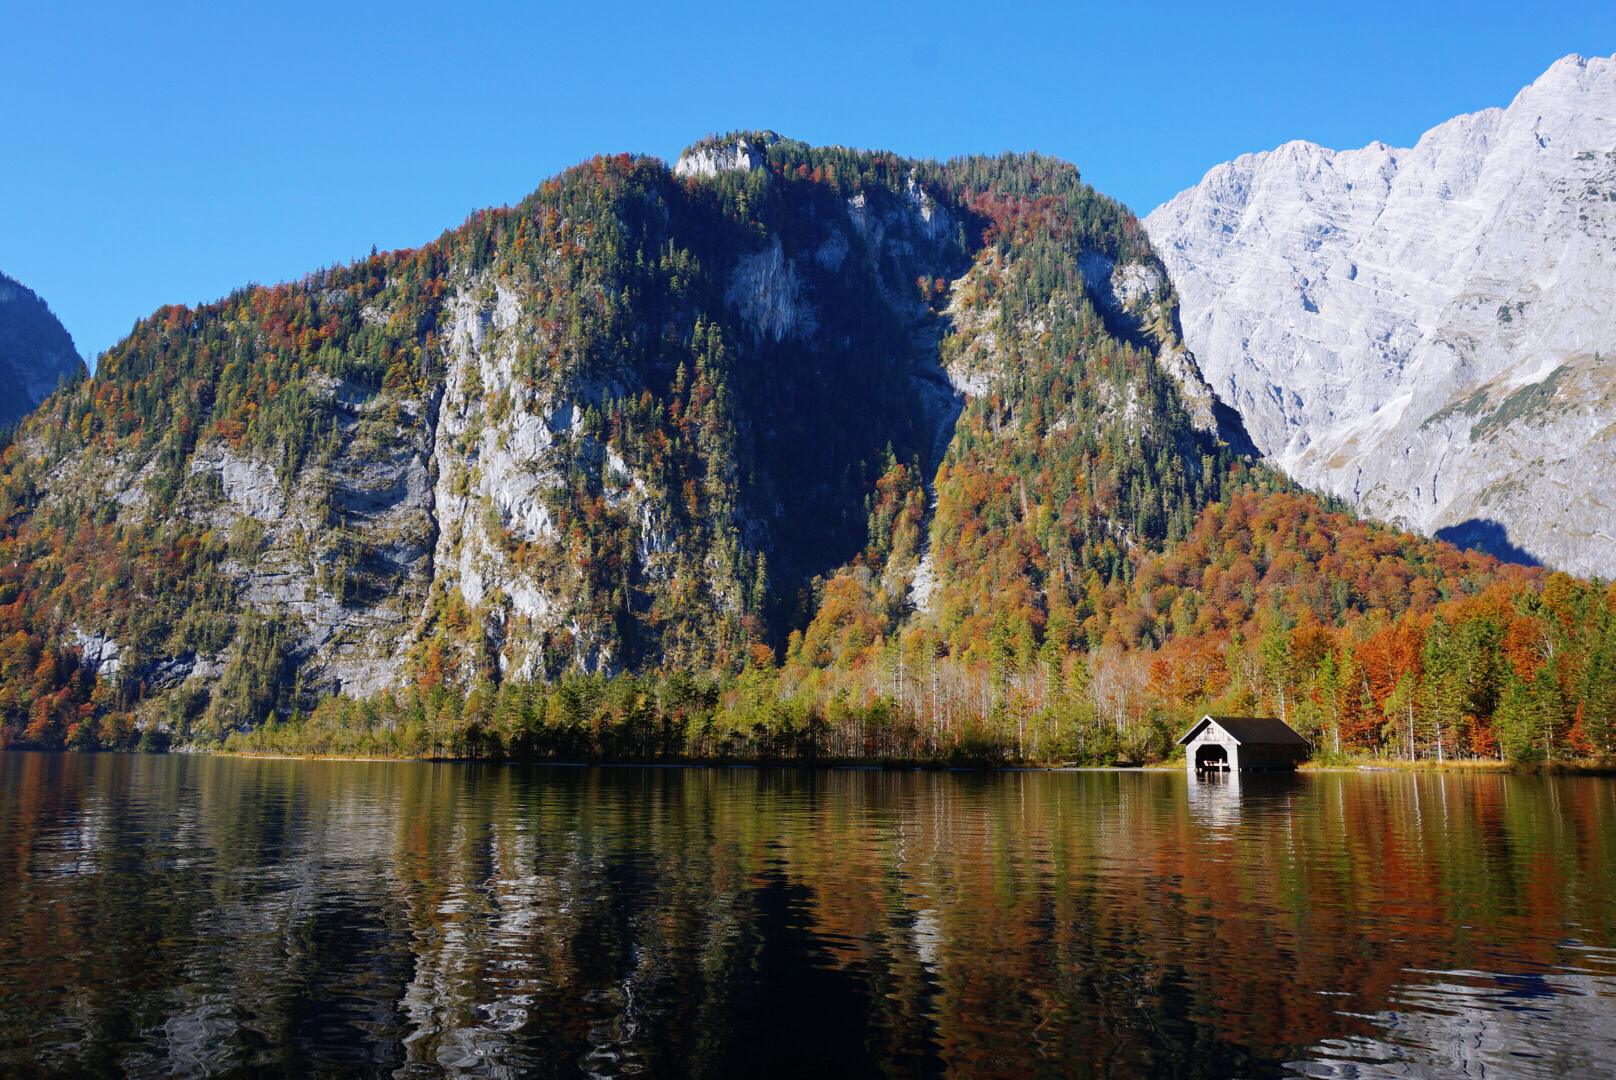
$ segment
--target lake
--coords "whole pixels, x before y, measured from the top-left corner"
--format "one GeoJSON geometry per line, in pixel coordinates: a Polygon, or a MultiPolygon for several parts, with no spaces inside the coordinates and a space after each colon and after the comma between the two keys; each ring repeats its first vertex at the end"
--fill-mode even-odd
{"type": "Polygon", "coordinates": [[[460,765],[0,752],[0,1075],[129,1076],[1181,1077],[1588,1076],[1616,1074],[1616,781],[1607,778],[1395,773],[1311,773],[1201,782],[1172,771],[975,772],[460,765]]]}

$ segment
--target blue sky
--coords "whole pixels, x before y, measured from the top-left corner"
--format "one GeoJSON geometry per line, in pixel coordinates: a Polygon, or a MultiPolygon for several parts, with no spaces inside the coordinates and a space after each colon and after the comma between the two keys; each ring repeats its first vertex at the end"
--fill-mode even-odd
{"type": "Polygon", "coordinates": [[[597,152],[645,151],[669,159],[704,133],[765,126],[796,138],[942,158],[962,153],[1037,149],[1077,162],[1087,179],[1143,214],[1223,160],[1301,137],[1340,149],[1379,140],[1403,146],[1451,115],[1506,103],[1559,56],[1616,54],[1616,3],[1599,3],[1081,4],[825,4],[457,3],[117,4],[0,2],[0,268],[44,295],[90,359],[161,303],[209,301],[248,281],[275,282],[370,251],[427,242],[477,207],[514,202],[559,170],[597,152]]]}

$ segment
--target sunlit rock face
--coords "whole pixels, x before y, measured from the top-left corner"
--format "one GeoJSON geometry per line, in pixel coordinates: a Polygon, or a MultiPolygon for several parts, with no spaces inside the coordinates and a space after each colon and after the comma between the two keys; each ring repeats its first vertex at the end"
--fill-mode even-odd
{"type": "Polygon", "coordinates": [[[1558,62],[1508,106],[1456,118],[1432,129],[1410,150],[1377,144],[1341,153],[1301,141],[1226,163],[1147,217],[1146,226],[1179,291],[1184,337],[1217,393],[1238,408],[1258,448],[1298,479],[1346,498],[1366,513],[1397,524],[1582,574],[1616,573],[1616,344],[1616,59],[1568,57],[1558,62]]]}
{"type": "MultiPolygon", "coordinates": [[[[750,171],[763,168],[766,160],[761,147],[743,136],[728,142],[707,141],[690,150],[679,158],[673,169],[675,175],[682,178],[695,177],[710,178],[727,171],[750,171]]],[[[780,138],[772,132],[764,132],[755,140],[765,146],[780,138]]]]}
{"type": "Polygon", "coordinates": [[[70,381],[85,372],[85,366],[69,333],[50,310],[45,301],[21,283],[0,273],[0,424],[14,423],[36,407],[65,380],[70,381]]]}

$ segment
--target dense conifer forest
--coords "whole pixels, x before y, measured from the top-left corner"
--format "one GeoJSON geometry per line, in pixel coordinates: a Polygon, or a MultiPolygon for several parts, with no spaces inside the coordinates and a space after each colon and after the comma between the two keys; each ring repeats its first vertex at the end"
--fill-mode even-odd
{"type": "Polygon", "coordinates": [[[1062,162],[1034,155],[924,162],[749,134],[761,167],[681,177],[652,157],[599,157],[547,182],[518,206],[482,211],[432,243],[144,318],[88,378],[58,392],[13,435],[0,460],[0,741],[17,746],[124,749],[182,744],[255,752],[522,758],[1146,762],[1168,756],[1174,736],[1200,711],[1284,716],[1324,755],[1546,762],[1611,757],[1616,706],[1616,590],[1364,522],[1241,454],[1228,433],[1197,419],[1196,391],[1162,359],[1178,346],[1174,295],[1137,220],[1062,162]],[[527,472],[545,478],[529,507],[486,479],[531,416],[547,417],[527,472]],[[376,685],[332,675],[367,648],[383,658],[376,685]],[[387,462],[411,496],[353,494],[387,462]],[[254,505],[244,510],[241,476],[255,469],[254,505]]]}

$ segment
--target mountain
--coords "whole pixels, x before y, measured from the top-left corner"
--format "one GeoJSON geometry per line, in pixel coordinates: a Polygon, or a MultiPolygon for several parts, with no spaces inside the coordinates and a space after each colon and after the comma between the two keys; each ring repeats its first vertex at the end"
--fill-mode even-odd
{"type": "Polygon", "coordinates": [[[1616,59],[1561,59],[1508,106],[1456,118],[1428,131],[1411,150],[1378,144],[1341,153],[1300,141],[1226,163],[1148,216],[1146,228],[1178,291],[1184,339],[1218,394],[1237,408],[1260,451],[1297,480],[1344,498],[1363,513],[1408,528],[1581,574],[1616,576],[1616,278],[1616,59]]]}
{"type": "Polygon", "coordinates": [[[62,391],[18,433],[0,479],[7,559],[0,599],[16,633],[0,704],[13,731],[64,731],[78,710],[216,734],[339,694],[554,678],[566,672],[724,671],[808,645],[825,664],[869,642],[820,616],[850,589],[888,616],[933,610],[963,652],[1006,617],[1023,642],[1081,642],[1095,589],[1128,573],[1131,557],[1187,534],[1202,507],[1220,496],[1232,459],[1207,389],[1173,332],[1172,292],[1133,215],[1084,184],[1073,166],[1040,156],[964,159],[944,165],[750,134],[696,145],[671,169],[651,157],[599,157],[550,181],[516,207],[482,211],[436,241],[197,307],[163,307],[102,358],[94,379],[62,391]]]}
{"type": "Polygon", "coordinates": [[[14,424],[43,401],[65,381],[75,381],[86,373],[86,367],[68,332],[51,312],[47,304],[30,289],[5,274],[0,274],[0,425],[14,424]]]}

